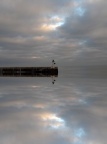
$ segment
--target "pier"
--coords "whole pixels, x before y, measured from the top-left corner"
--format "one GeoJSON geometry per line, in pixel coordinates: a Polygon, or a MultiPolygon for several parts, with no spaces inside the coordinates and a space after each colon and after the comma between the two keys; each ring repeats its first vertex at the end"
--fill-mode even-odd
{"type": "Polygon", "coordinates": [[[58,67],[0,67],[0,77],[51,77],[55,76],[53,77],[58,77],[58,67]]]}

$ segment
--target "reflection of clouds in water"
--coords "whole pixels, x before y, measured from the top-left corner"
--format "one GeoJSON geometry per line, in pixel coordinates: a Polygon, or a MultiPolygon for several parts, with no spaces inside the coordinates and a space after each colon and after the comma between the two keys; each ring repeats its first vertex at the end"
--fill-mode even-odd
{"type": "Polygon", "coordinates": [[[84,135],[85,137],[85,133],[83,129],[81,128],[77,128],[79,129],[75,130],[75,135],[79,138],[83,137],[84,135]]]}
{"type": "Polygon", "coordinates": [[[72,124],[69,128],[66,124],[66,121],[60,117],[56,116],[56,114],[48,113],[43,113],[41,116],[41,117],[43,121],[43,124],[45,127],[46,132],[48,130],[50,130],[50,132],[56,131],[58,135],[59,135],[67,140],[67,141],[75,143],[77,142],[81,142],[82,144],[83,140],[84,136],[85,138],[85,132],[83,128],[75,128],[72,124]]]}
{"type": "Polygon", "coordinates": [[[45,113],[47,114],[43,114],[41,117],[44,122],[46,127],[51,127],[49,128],[57,129],[64,128],[65,124],[64,120],[60,118],[54,114],[53,114],[45,113]]]}
{"type": "Polygon", "coordinates": [[[95,143],[99,141],[106,141],[106,120],[107,116],[106,107],[107,109],[106,102],[106,96],[107,92],[106,87],[106,82],[101,80],[97,81],[78,80],[71,80],[65,79],[63,84],[58,82],[53,86],[48,86],[46,82],[45,86],[43,83],[36,85],[31,82],[20,88],[12,85],[11,89],[10,89],[1,93],[2,97],[0,103],[0,111],[1,115],[0,120],[0,136],[3,133],[5,137],[1,137],[1,143],[6,142],[5,139],[6,136],[12,144],[18,140],[18,139],[25,144],[26,143],[33,143],[39,141],[40,144],[42,144],[45,139],[47,144],[53,143],[56,144],[62,143],[63,138],[63,144],[69,143],[77,144],[81,144],[85,143],[89,144],[91,143],[95,143]],[[16,89],[13,92],[12,89],[16,89]],[[41,138],[37,135],[41,135],[41,138]],[[26,136],[26,139],[23,138],[26,136]],[[97,130],[100,129],[100,131],[97,130]],[[101,139],[104,138],[104,140],[101,139]],[[11,140],[14,139],[14,141],[11,140]],[[94,139],[93,137],[94,134],[94,139]]]}

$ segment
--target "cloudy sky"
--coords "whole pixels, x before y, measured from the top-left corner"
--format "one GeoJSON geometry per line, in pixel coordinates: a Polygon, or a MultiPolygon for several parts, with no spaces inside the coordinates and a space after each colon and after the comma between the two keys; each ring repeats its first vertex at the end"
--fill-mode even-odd
{"type": "Polygon", "coordinates": [[[107,27],[106,9],[107,3],[105,0],[38,0],[1,0],[0,3],[0,64],[11,65],[29,65],[27,64],[34,65],[41,65],[46,64],[44,65],[50,64],[50,62],[54,57],[59,65],[97,65],[106,64],[107,60],[107,52],[106,48],[107,44],[106,38],[107,39],[106,29],[107,27]]]}
{"type": "Polygon", "coordinates": [[[107,61],[107,4],[106,0],[1,0],[0,3],[0,66],[47,66],[51,65],[51,60],[55,59],[59,69],[59,75],[55,84],[52,86],[50,78],[0,78],[0,144],[76,144],[107,144],[107,67],[106,69],[107,61]]]}

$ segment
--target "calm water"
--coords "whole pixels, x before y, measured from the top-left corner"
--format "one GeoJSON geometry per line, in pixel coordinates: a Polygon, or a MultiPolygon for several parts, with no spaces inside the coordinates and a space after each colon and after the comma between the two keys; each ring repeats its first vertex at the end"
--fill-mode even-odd
{"type": "Polygon", "coordinates": [[[100,71],[100,75],[97,70],[87,70],[87,68],[73,68],[71,72],[71,68],[59,68],[59,76],[56,80],[55,86],[51,84],[51,78],[0,78],[1,83],[0,84],[0,144],[106,144],[107,140],[107,79],[105,74],[106,70],[100,71]]]}

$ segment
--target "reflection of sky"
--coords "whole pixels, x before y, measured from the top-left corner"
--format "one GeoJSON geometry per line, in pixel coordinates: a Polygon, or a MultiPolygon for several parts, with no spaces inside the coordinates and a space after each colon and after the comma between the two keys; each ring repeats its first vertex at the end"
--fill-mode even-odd
{"type": "Polygon", "coordinates": [[[7,143],[12,144],[19,142],[22,144],[36,143],[45,144],[43,143],[51,144],[49,143],[60,144],[82,144],[99,143],[106,142],[106,117],[107,119],[106,105],[107,101],[106,96],[107,92],[106,87],[107,82],[103,79],[98,79],[100,80],[94,79],[66,79],[68,78],[57,79],[56,85],[50,85],[51,81],[48,79],[41,79],[40,77],[38,84],[36,79],[29,78],[29,80],[25,79],[20,79],[20,81],[13,79],[13,83],[12,81],[8,86],[8,80],[4,83],[5,87],[1,83],[0,96],[0,136],[1,144],[7,143]]]}

